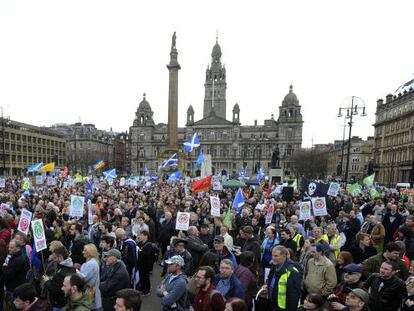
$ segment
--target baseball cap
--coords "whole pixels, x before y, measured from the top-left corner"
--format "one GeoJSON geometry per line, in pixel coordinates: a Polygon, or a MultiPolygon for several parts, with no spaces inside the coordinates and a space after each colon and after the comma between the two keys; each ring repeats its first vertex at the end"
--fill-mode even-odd
{"type": "Polygon", "coordinates": [[[351,291],[351,293],[352,293],[359,298],[366,304],[368,304],[370,300],[369,295],[367,292],[362,289],[358,288],[356,288],[351,291]]]}
{"type": "Polygon", "coordinates": [[[176,244],[180,243],[184,243],[182,244],[187,245],[187,241],[183,239],[174,239],[173,241],[173,245],[176,246],[176,244]]]}
{"type": "Polygon", "coordinates": [[[184,260],[181,256],[175,255],[177,256],[173,256],[166,260],[165,261],[165,262],[167,265],[176,264],[182,267],[184,266],[184,260]]]}
{"type": "Polygon", "coordinates": [[[121,259],[122,257],[122,256],[119,250],[115,249],[111,249],[104,253],[105,256],[113,256],[117,258],[117,259],[121,259]]]}
{"type": "Polygon", "coordinates": [[[217,241],[224,242],[224,237],[220,235],[216,235],[218,236],[215,236],[214,241],[217,241]]]}
{"type": "Polygon", "coordinates": [[[349,264],[344,267],[345,272],[346,271],[353,272],[363,273],[361,272],[363,271],[361,266],[357,264],[349,264]]]}

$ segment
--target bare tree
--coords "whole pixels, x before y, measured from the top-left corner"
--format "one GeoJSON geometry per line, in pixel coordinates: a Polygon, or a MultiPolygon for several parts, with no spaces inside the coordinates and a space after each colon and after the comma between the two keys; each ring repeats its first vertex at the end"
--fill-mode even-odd
{"type": "Polygon", "coordinates": [[[302,149],[295,152],[291,159],[292,166],[295,171],[297,176],[304,176],[308,178],[322,178],[326,175],[328,166],[328,154],[322,151],[313,149],[302,149]]]}

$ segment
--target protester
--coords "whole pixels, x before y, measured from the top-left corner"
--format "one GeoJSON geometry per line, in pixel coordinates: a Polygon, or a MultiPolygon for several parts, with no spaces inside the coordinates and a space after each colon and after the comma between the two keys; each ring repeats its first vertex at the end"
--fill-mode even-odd
{"type": "Polygon", "coordinates": [[[213,268],[208,266],[200,266],[196,275],[196,285],[199,290],[195,298],[192,306],[195,311],[223,311],[225,307],[225,302],[223,297],[221,293],[216,289],[214,285],[215,281],[215,272],[213,268]]]}
{"type": "Polygon", "coordinates": [[[232,261],[228,259],[222,259],[220,263],[220,267],[219,269],[220,273],[216,276],[214,284],[217,289],[222,295],[226,299],[233,297],[237,297],[241,299],[245,299],[245,289],[238,278],[234,275],[234,267],[232,261]]]}
{"type": "Polygon", "coordinates": [[[84,293],[85,289],[85,282],[82,277],[76,274],[65,276],[64,280],[63,285],[61,289],[64,293],[64,294],[68,299],[67,303],[64,310],[67,311],[87,311],[91,310],[91,304],[89,295],[84,293]]]}
{"type": "Polygon", "coordinates": [[[49,311],[52,309],[46,301],[38,298],[32,284],[28,283],[24,283],[15,288],[14,293],[14,305],[16,310],[31,311],[49,311]]]}
{"type": "Polygon", "coordinates": [[[101,293],[99,288],[100,284],[99,263],[99,254],[95,245],[90,243],[85,245],[83,253],[86,261],[81,267],[80,272],[86,284],[86,288],[91,297],[93,295],[92,304],[92,309],[99,310],[102,306],[101,293]]]}
{"type": "Polygon", "coordinates": [[[115,311],[140,311],[142,302],[141,299],[139,292],[133,289],[121,289],[123,290],[119,290],[116,294],[116,303],[114,307],[115,311]]]}

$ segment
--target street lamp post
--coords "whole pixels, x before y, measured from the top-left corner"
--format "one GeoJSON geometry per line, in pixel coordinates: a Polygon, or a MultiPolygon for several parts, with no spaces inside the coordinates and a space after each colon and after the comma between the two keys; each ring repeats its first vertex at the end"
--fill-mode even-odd
{"type": "Polygon", "coordinates": [[[349,123],[348,121],[349,129],[348,141],[347,152],[347,159],[345,172],[344,181],[347,182],[348,180],[349,167],[350,157],[351,139],[352,131],[353,120],[353,116],[358,115],[360,109],[362,112],[361,116],[364,117],[366,116],[365,107],[365,105],[363,101],[359,97],[353,96],[351,98],[351,104],[345,107],[339,107],[339,110],[338,117],[342,117],[342,110],[346,110],[347,113],[346,118],[349,118],[349,123]],[[362,107],[358,107],[356,103],[357,99],[361,101],[363,105],[362,107]]]}

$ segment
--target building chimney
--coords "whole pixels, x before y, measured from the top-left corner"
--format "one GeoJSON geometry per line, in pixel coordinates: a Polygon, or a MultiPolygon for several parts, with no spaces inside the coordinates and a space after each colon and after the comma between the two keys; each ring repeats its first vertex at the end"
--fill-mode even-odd
{"type": "Polygon", "coordinates": [[[379,107],[383,105],[383,99],[378,99],[377,102],[377,107],[379,107]]]}
{"type": "Polygon", "coordinates": [[[390,103],[392,100],[393,99],[393,95],[392,94],[388,94],[386,97],[386,104],[390,103]]]}

